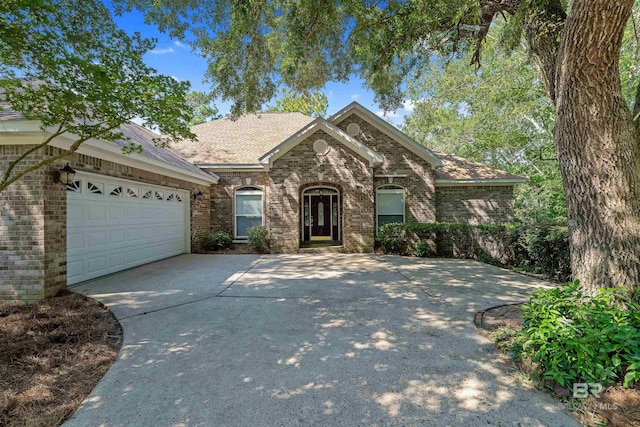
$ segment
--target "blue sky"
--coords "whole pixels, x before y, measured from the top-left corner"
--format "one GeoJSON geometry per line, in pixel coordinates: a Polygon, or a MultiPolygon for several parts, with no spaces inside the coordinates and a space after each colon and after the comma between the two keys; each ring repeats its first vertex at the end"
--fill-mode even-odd
{"type": "MultiPolygon", "coordinates": [[[[173,76],[182,81],[189,81],[193,91],[208,91],[207,85],[203,80],[207,65],[205,61],[192,51],[190,47],[177,40],[170,39],[168,35],[160,33],[155,26],[146,25],[141,14],[135,11],[115,18],[119,26],[129,33],[140,32],[143,37],[158,39],[156,48],[145,56],[145,61],[160,73],[173,76]]],[[[354,75],[348,83],[327,83],[324,91],[329,101],[328,115],[330,116],[354,100],[379,115],[384,114],[375,102],[373,93],[362,86],[362,80],[354,75]]],[[[386,118],[397,125],[403,122],[402,118],[412,110],[412,104],[408,103],[405,107],[394,112],[387,113],[386,118]]],[[[225,114],[229,111],[230,103],[218,100],[216,104],[221,113],[225,114]]]]}

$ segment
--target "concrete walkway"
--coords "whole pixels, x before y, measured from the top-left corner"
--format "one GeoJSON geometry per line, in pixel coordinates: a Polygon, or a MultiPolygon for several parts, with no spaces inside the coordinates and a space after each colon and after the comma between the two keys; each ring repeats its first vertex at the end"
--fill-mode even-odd
{"type": "Polygon", "coordinates": [[[183,255],[76,286],[73,290],[97,299],[111,308],[124,327],[124,343],[118,359],[67,425],[152,426],[270,426],[433,425],[564,426],[579,425],[571,415],[561,411],[552,399],[522,383],[516,373],[509,372],[509,363],[497,355],[489,341],[475,330],[473,318],[475,311],[503,303],[524,301],[533,289],[546,283],[477,262],[340,254],[310,255],[183,255]]]}

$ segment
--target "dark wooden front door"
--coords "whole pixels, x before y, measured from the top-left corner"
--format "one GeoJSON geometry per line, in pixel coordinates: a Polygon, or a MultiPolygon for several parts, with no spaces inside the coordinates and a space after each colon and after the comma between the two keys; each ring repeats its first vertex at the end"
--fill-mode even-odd
{"type": "Polygon", "coordinates": [[[329,195],[311,195],[311,210],[310,214],[311,222],[311,240],[331,240],[332,231],[331,228],[331,209],[330,211],[331,200],[329,195]]]}

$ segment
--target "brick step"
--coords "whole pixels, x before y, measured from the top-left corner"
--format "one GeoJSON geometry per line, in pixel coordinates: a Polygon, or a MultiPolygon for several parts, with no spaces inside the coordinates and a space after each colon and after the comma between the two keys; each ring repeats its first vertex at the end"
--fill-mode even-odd
{"type": "Polygon", "coordinates": [[[299,248],[297,252],[303,254],[318,253],[323,253],[321,254],[330,253],[344,253],[344,246],[319,246],[317,247],[313,247],[299,248]]]}

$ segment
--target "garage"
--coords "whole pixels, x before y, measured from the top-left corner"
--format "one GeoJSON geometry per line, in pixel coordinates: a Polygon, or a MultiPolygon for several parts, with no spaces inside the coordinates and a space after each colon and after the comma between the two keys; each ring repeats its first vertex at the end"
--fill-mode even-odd
{"type": "Polygon", "coordinates": [[[73,284],[190,251],[189,192],[182,190],[88,173],[77,173],[72,185],[67,186],[67,285],[73,284]]]}

